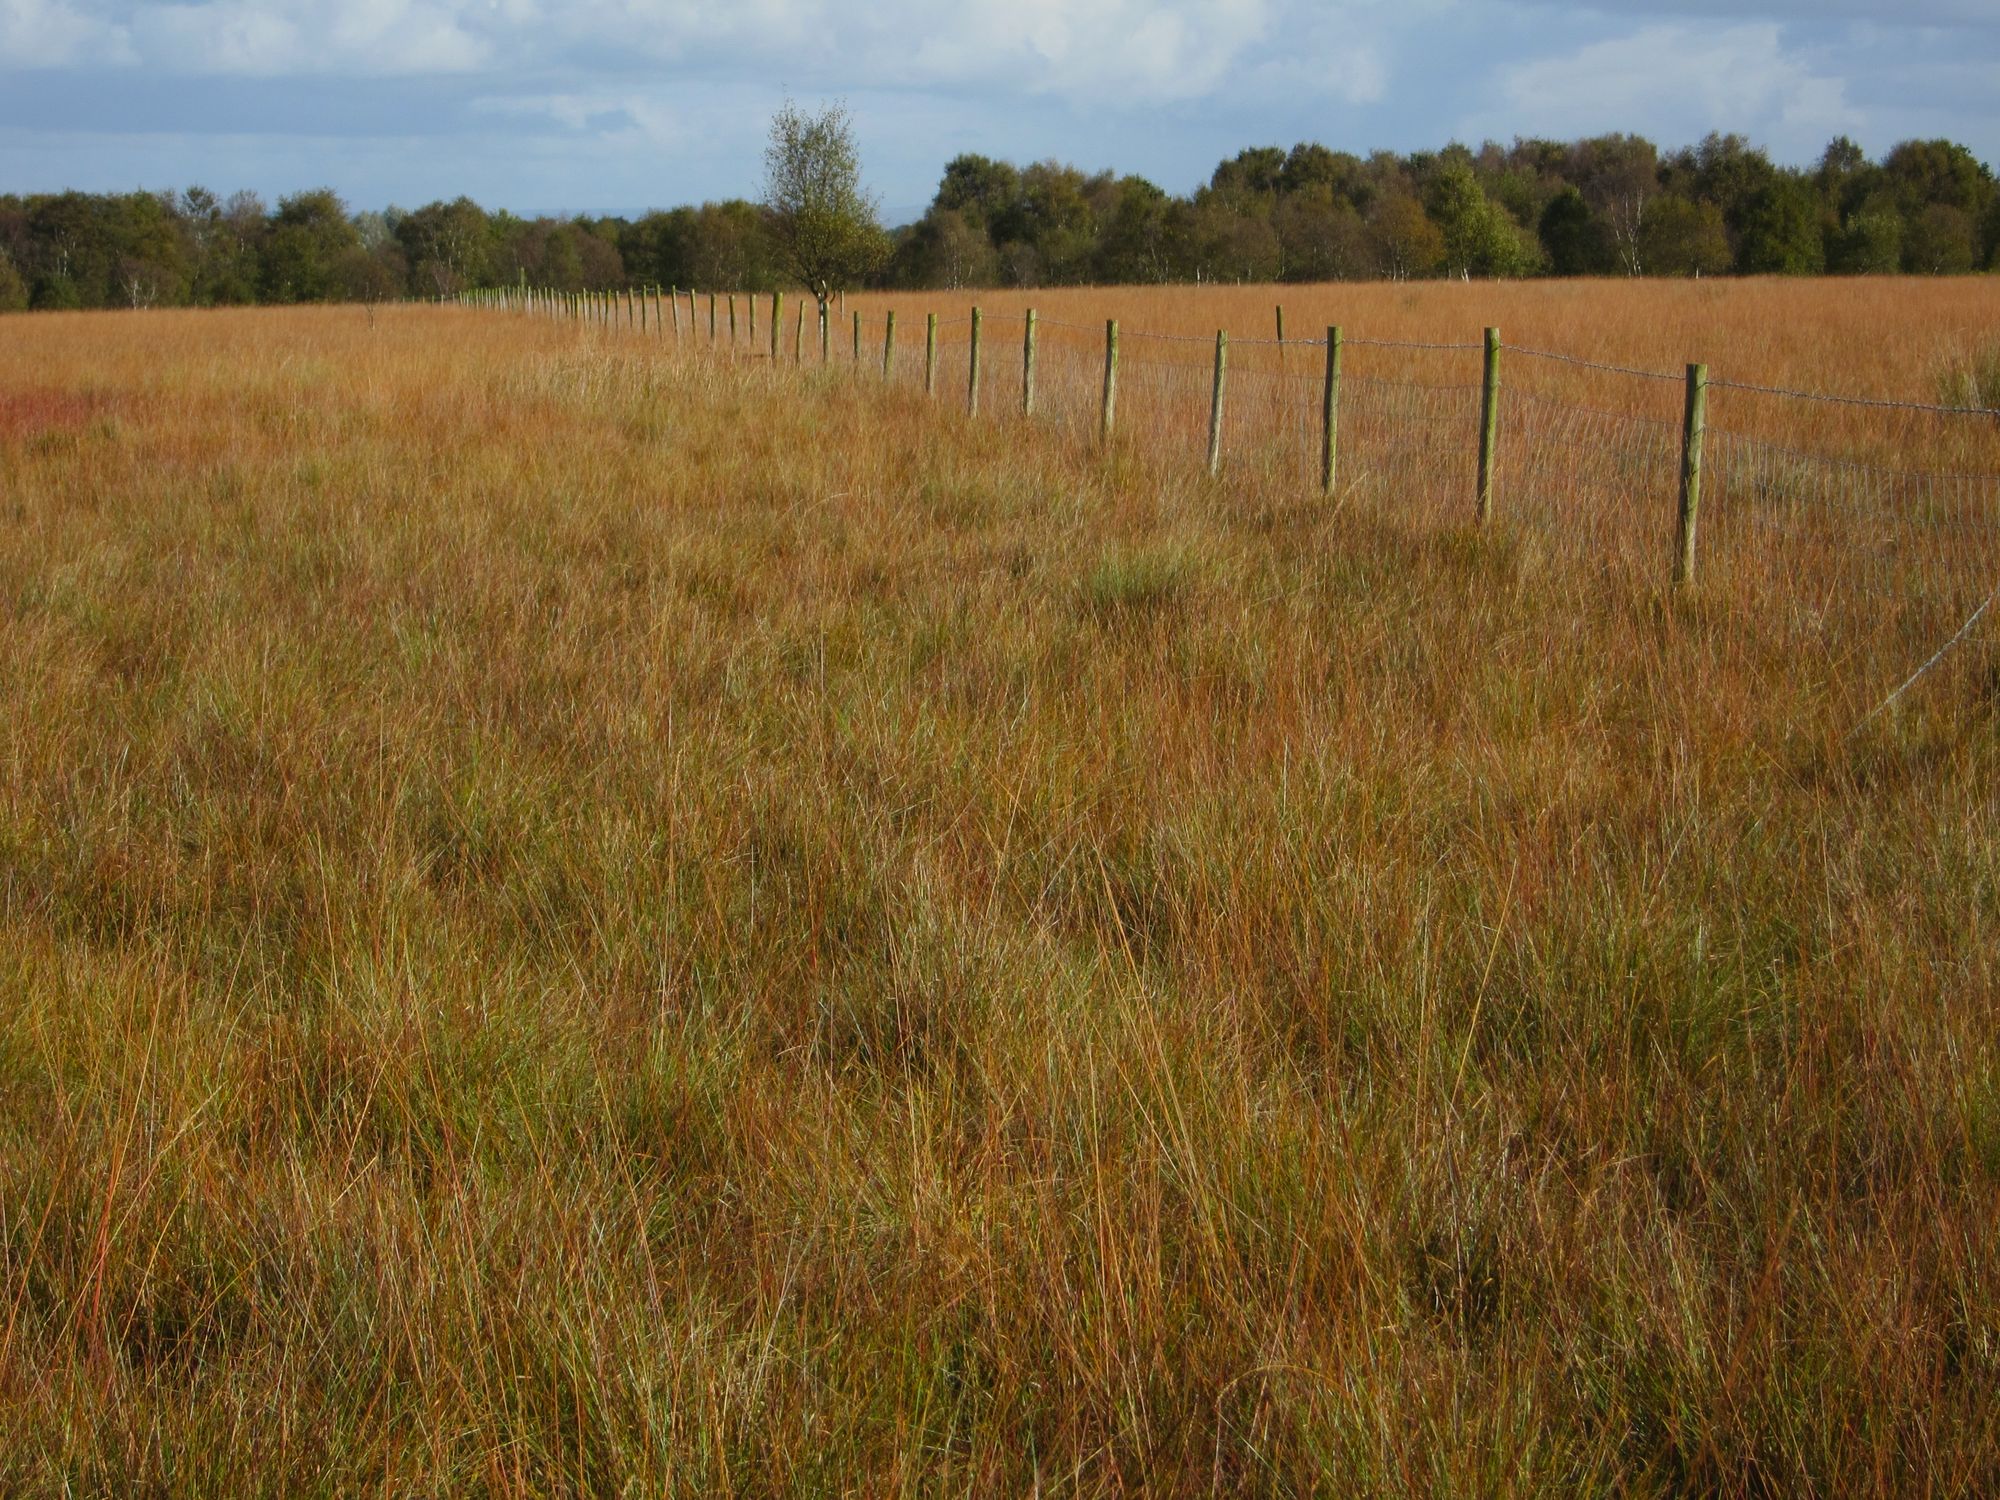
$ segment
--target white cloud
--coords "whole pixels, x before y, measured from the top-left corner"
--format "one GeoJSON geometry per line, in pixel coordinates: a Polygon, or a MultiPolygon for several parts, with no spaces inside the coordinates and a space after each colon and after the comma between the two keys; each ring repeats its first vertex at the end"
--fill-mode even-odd
{"type": "Polygon", "coordinates": [[[159,4],[136,7],[127,27],[135,52],[149,64],[194,75],[290,76],[303,74],[382,75],[464,72],[480,67],[493,54],[489,43],[463,24],[462,6],[421,0],[351,0],[339,5],[314,4],[306,0],[215,0],[200,4],[159,4]]]}
{"type": "Polygon", "coordinates": [[[1499,107],[1476,120],[1471,134],[1539,134],[1569,137],[1611,130],[1650,133],[1673,140],[1716,129],[1746,132],[1782,150],[1865,124],[1848,99],[1845,79],[1818,72],[1800,50],[1787,46],[1782,27],[1772,21],[1716,27],[1674,23],[1648,26],[1627,35],[1588,44],[1565,54],[1515,63],[1499,71],[1499,107]]]}
{"type": "Polygon", "coordinates": [[[45,68],[129,61],[131,54],[120,29],[99,20],[62,0],[0,0],[0,66],[19,68],[45,68]]]}

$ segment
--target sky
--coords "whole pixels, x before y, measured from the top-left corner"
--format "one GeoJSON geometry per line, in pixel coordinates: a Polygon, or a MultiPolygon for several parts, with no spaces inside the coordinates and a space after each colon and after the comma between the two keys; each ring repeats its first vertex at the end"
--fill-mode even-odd
{"type": "Polygon", "coordinates": [[[279,195],[326,184],[360,210],[466,195],[515,212],[623,213],[760,192],[762,146],[775,107],[844,99],[854,118],[867,181],[891,223],[913,218],[930,198],[945,161],[961,151],[1139,173],[1178,193],[1204,182],[1217,161],[1247,146],[1313,140],[1348,151],[1433,149],[1448,142],[1635,131],[1675,146],[1718,129],[1746,134],[1783,162],[1807,163],[1838,133],[1878,154],[1906,137],[1950,136],[2000,166],[2000,0],[1009,0],[350,0],[336,4],[289,0],[0,0],[0,192],[204,187],[279,195]]]}

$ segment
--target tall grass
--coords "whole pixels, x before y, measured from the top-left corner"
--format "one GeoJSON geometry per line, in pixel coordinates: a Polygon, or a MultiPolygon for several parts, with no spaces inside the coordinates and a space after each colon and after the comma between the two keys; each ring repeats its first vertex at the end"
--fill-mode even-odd
{"type": "MultiPolygon", "coordinates": [[[[0,1491],[70,1493],[1987,1493],[2000,1486],[2000,1071],[1993,655],[1980,641],[1858,740],[1825,663],[1801,667],[1798,617],[1834,660],[1910,645],[1881,603],[1743,571],[1680,599],[1555,554],[1528,529],[1412,526],[1244,466],[1215,484],[1130,442],[1106,457],[1014,421],[934,411],[909,390],[719,362],[549,324],[417,310],[47,316],[6,321],[0,377],[0,1491]]],[[[1591,291],[1635,350],[1686,290],[1591,291]]],[[[1828,384],[1841,372],[1777,363],[1752,373],[1828,384]]]]}

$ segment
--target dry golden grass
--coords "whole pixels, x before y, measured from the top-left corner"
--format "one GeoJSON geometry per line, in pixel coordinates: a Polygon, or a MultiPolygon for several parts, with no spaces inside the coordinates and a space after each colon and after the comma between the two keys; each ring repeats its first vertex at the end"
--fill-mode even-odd
{"type": "MultiPolygon", "coordinates": [[[[1519,504],[1483,535],[1462,524],[1467,468],[1441,443],[1402,513],[1359,472],[1331,503],[1250,447],[1217,483],[1138,428],[1108,457],[1048,426],[928,409],[920,394],[523,319],[415,309],[32,317],[0,332],[0,1492],[166,1494],[1147,1493],[1990,1493],[2000,1486],[2000,1058],[1995,661],[1986,635],[1851,742],[1855,709],[1939,639],[1891,599],[1813,583],[1838,539],[1744,541],[1682,598],[1650,547],[1612,568],[1519,504]]],[[[1866,391],[1828,352],[1879,337],[1878,295],[1903,299],[1881,392],[1909,396],[1991,296],[1984,284],[1902,288],[1554,288],[1341,289],[1299,302],[1380,307],[1385,337],[1477,331],[1652,364],[1702,354],[1741,377],[1866,391]]],[[[1118,293],[1127,326],[1228,321],[1193,295],[1118,293]]]]}

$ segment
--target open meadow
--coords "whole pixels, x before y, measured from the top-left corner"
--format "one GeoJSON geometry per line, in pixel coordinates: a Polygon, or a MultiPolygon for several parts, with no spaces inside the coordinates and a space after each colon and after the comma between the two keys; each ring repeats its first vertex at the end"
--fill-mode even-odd
{"type": "Polygon", "coordinates": [[[2000,1492],[2000,625],[1987,621],[1887,711],[1868,717],[2000,584],[2000,421],[1716,390],[1698,577],[1671,585],[1684,364],[1742,383],[1955,406],[2000,359],[2000,280],[1455,284],[982,294],[992,356],[978,416],[966,417],[964,297],[857,296],[869,352],[798,367],[686,335],[435,306],[47,315],[0,320],[0,1494],[897,1494],[1976,1495],[2000,1492]],[[1495,517],[1472,525],[1480,353],[1368,345],[1476,342],[1490,323],[1508,340],[1495,517]],[[1318,350],[1265,346],[1279,300],[1292,338],[1349,335],[1340,481],[1317,486],[1318,350]],[[1231,427],[1219,478],[1203,464],[1212,336],[1231,329],[1231,427]],[[1124,327],[1118,437],[1094,441],[1104,318],[1124,327]],[[1022,310],[1041,315],[1044,411],[1019,416],[1022,310]],[[921,387],[924,312],[942,316],[939,394],[921,387]],[[894,306],[903,343],[883,383],[880,316],[894,306]],[[1597,372],[1516,350],[1565,354],[1672,377],[1597,372]]]}

